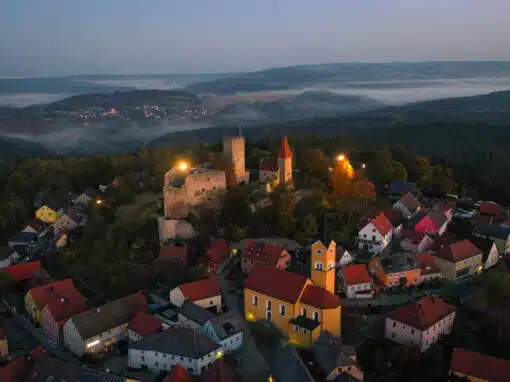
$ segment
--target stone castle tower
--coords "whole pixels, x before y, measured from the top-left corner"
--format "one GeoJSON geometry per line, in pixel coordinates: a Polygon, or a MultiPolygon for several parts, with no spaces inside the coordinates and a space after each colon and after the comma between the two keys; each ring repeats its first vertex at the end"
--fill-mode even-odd
{"type": "Polygon", "coordinates": [[[334,294],[336,290],[335,280],[336,266],[336,243],[332,240],[327,248],[321,241],[316,241],[311,248],[311,279],[316,285],[321,287],[334,294]]]}
{"type": "Polygon", "coordinates": [[[246,170],[245,165],[245,141],[243,136],[236,136],[232,137],[223,137],[223,151],[225,156],[227,167],[227,185],[247,184],[249,181],[249,174],[246,170]]]}
{"type": "Polygon", "coordinates": [[[288,140],[285,135],[282,140],[280,150],[278,156],[278,179],[280,184],[292,183],[292,152],[289,145],[288,140]]]}

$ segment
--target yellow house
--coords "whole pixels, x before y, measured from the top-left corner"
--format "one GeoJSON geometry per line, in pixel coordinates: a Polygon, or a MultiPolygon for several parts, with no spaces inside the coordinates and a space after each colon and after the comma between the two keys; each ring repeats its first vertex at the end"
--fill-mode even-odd
{"type": "Polygon", "coordinates": [[[46,223],[54,223],[63,215],[64,211],[64,206],[58,202],[50,203],[49,202],[44,204],[37,210],[35,214],[38,219],[46,223]]]}
{"type": "Polygon", "coordinates": [[[246,279],[244,297],[244,306],[246,319],[250,321],[267,320],[271,322],[287,336],[292,344],[301,347],[310,347],[323,331],[329,331],[332,335],[341,336],[341,306],[339,297],[334,294],[336,245],[333,241],[327,249],[320,241],[312,246],[312,279],[298,274],[281,270],[261,264],[256,264],[246,279]]]}
{"type": "Polygon", "coordinates": [[[434,259],[441,271],[445,279],[453,281],[466,277],[479,274],[483,269],[482,260],[483,256],[483,252],[473,244],[470,240],[468,239],[445,245],[442,245],[434,255],[434,259]]]}

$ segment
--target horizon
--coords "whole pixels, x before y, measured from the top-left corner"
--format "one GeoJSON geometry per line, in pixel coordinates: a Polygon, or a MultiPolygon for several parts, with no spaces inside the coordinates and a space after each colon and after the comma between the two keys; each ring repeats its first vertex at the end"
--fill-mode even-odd
{"type": "Polygon", "coordinates": [[[510,3],[506,0],[492,0],[483,4],[475,0],[412,2],[405,0],[387,0],[383,2],[359,2],[322,0],[319,5],[307,0],[294,0],[243,2],[232,0],[177,2],[154,0],[143,3],[133,0],[91,0],[84,2],[26,0],[6,3],[0,13],[0,78],[32,78],[66,76],[76,73],[215,73],[250,72],[270,68],[332,62],[376,62],[509,61],[510,57],[507,40],[510,3]]]}
{"type": "Polygon", "coordinates": [[[436,60],[414,61],[389,61],[373,62],[369,61],[365,62],[359,61],[328,62],[290,65],[269,67],[248,71],[218,72],[165,72],[158,73],[156,72],[145,72],[133,73],[129,72],[123,73],[78,73],[62,75],[35,76],[19,77],[0,77],[0,80],[19,80],[63,78],[77,77],[126,76],[186,76],[209,75],[237,75],[260,72],[276,69],[283,69],[299,67],[303,67],[333,65],[393,65],[391,64],[399,65],[404,64],[409,65],[445,63],[453,64],[456,63],[497,63],[510,64],[510,59],[506,60],[436,60]]]}

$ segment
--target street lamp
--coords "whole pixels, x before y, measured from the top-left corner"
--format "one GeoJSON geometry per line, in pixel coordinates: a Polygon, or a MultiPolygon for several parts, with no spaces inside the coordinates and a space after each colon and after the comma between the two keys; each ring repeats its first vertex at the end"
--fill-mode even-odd
{"type": "Polygon", "coordinates": [[[184,171],[188,169],[189,166],[187,162],[185,161],[181,161],[178,163],[178,167],[180,171],[184,171]]]}
{"type": "Polygon", "coordinates": [[[96,199],[96,204],[99,205],[101,205],[103,202],[103,200],[99,199],[97,201],[96,199]]]}
{"type": "Polygon", "coordinates": [[[337,156],[337,160],[340,161],[346,160],[344,159],[346,158],[344,154],[341,154],[337,156]]]}
{"type": "Polygon", "coordinates": [[[366,164],[364,163],[361,165],[362,169],[366,169],[366,164]]]}

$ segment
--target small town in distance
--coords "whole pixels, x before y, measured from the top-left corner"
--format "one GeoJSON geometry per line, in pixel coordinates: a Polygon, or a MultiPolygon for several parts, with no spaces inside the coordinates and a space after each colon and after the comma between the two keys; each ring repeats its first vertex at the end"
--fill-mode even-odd
{"type": "Polygon", "coordinates": [[[402,171],[386,171],[386,182],[380,182],[382,157],[364,159],[339,147],[337,152],[307,149],[285,136],[275,138],[273,143],[250,142],[240,135],[225,137],[214,149],[201,146],[194,153],[184,150],[159,162],[151,171],[128,171],[129,161],[125,160],[107,184],[90,184],[79,191],[70,185],[37,190],[30,218],[0,246],[1,327],[0,334],[0,381],[352,381],[398,380],[405,374],[410,380],[509,381],[510,362],[487,352],[488,344],[504,354],[509,328],[505,314],[509,295],[510,213],[499,201],[477,200],[444,191],[441,181],[421,183],[402,180],[402,171]],[[253,160],[251,152],[264,152],[253,160]],[[248,159],[245,146],[251,145],[248,159]]]}

